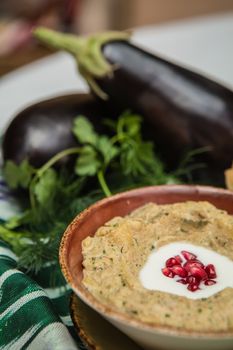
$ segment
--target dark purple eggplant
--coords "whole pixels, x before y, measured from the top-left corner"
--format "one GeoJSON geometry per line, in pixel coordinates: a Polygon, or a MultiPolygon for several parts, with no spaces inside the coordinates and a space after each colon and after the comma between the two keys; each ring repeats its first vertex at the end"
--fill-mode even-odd
{"type": "Polygon", "coordinates": [[[35,36],[45,43],[56,48],[65,49],[75,56],[81,73],[86,79],[94,93],[103,98],[107,98],[118,107],[131,109],[143,115],[145,120],[149,121],[155,142],[165,151],[167,158],[176,163],[187,149],[207,148],[210,150],[203,153],[203,158],[208,166],[223,174],[223,169],[230,167],[233,157],[233,92],[227,88],[197,73],[191,71],[165,59],[147,52],[131,43],[126,33],[106,33],[94,35],[85,39],[70,35],[54,32],[41,27],[35,30],[35,36]]]}
{"type": "MultiPolygon", "coordinates": [[[[103,132],[103,127],[100,121],[102,117],[107,117],[107,112],[104,105],[89,94],[75,94],[52,98],[32,105],[18,113],[5,131],[2,148],[4,161],[11,160],[18,164],[27,159],[32,166],[39,167],[60,151],[68,148],[77,146],[77,141],[72,133],[73,119],[79,115],[84,115],[92,122],[95,127],[97,132],[103,132]]],[[[59,165],[62,165],[62,160],[59,165]]],[[[63,160],[66,162],[67,158],[63,160]]]]}

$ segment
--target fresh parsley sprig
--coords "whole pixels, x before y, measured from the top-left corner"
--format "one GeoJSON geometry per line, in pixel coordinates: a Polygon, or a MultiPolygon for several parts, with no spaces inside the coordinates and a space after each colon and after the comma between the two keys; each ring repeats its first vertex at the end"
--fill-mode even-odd
{"type": "Polygon", "coordinates": [[[83,146],[81,149],[79,157],[77,159],[75,167],[75,173],[79,176],[97,176],[101,187],[105,195],[108,196],[112,194],[106,182],[104,174],[112,161],[117,156],[119,152],[119,148],[113,144],[108,136],[104,135],[99,135],[95,132],[93,126],[85,117],[81,116],[75,120],[74,125],[73,131],[80,144],[83,146]]]}
{"type": "Polygon", "coordinates": [[[126,111],[116,120],[104,120],[105,124],[109,126],[110,131],[109,135],[100,135],[95,131],[94,127],[86,117],[78,116],[74,121],[73,132],[77,140],[77,147],[64,150],[53,157],[39,169],[32,167],[25,158],[21,164],[17,165],[10,161],[6,162],[3,171],[6,180],[10,188],[14,189],[23,188],[27,194],[29,205],[21,215],[14,217],[4,224],[0,225],[0,237],[10,244],[15,253],[19,256],[19,266],[29,271],[38,272],[45,263],[56,260],[61,235],[74,216],[92,203],[104,196],[109,196],[113,193],[143,185],[148,185],[179,182],[178,178],[166,172],[162,163],[154,152],[152,143],[143,141],[141,133],[142,120],[139,116],[126,111]],[[54,168],[55,164],[68,155],[76,158],[73,172],[62,169],[58,170],[54,168]]]}

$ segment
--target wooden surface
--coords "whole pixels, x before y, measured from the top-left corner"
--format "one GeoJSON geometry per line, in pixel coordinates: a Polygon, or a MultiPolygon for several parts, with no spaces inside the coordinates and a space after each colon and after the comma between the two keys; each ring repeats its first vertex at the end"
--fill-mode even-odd
{"type": "Polygon", "coordinates": [[[47,56],[52,53],[52,51],[43,47],[39,46],[37,47],[30,47],[22,49],[21,50],[10,55],[0,57],[0,77],[7,73],[24,65],[31,62],[43,57],[47,56]]]}
{"type": "MultiPolygon", "coordinates": [[[[134,27],[160,23],[200,16],[220,13],[223,12],[233,11],[233,0],[181,0],[126,0],[116,0],[118,1],[111,0],[114,11],[112,11],[112,21],[114,28],[121,29],[134,27]]],[[[104,0],[96,0],[100,2],[104,0]]]]}
{"type": "MultiPolygon", "coordinates": [[[[73,25],[73,31],[81,33],[88,33],[96,31],[111,29],[122,29],[160,23],[167,23],[174,20],[183,19],[212,14],[233,12],[233,0],[169,0],[94,0],[80,1],[80,6],[78,6],[73,25]]],[[[32,45],[8,56],[0,57],[0,76],[1,76],[17,68],[44,56],[48,55],[51,51],[41,46],[32,45]]]]}

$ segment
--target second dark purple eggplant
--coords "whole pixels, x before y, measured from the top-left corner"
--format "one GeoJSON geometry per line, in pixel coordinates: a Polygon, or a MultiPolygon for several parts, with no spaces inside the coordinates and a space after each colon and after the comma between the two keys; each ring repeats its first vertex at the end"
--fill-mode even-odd
{"type": "MultiPolygon", "coordinates": [[[[6,130],[4,135],[2,148],[4,161],[11,160],[18,164],[27,159],[32,166],[39,167],[48,161],[52,156],[65,149],[77,146],[77,141],[72,133],[73,119],[79,115],[84,115],[92,122],[97,132],[104,132],[101,122],[101,117],[107,117],[106,105],[97,100],[89,94],[74,94],[72,95],[66,95],[53,98],[36,103],[28,107],[17,114],[10,123],[6,130]]],[[[64,158],[60,163],[60,165],[67,162],[68,158],[64,158]]]]}
{"type": "Polygon", "coordinates": [[[131,109],[143,115],[146,120],[150,122],[153,132],[155,143],[161,145],[166,154],[167,158],[174,162],[179,161],[185,150],[208,147],[209,151],[203,153],[204,160],[208,166],[220,171],[229,167],[233,158],[233,92],[225,87],[197,73],[193,72],[174,63],[152,54],[130,43],[127,33],[117,33],[113,32],[93,35],[87,38],[83,38],[51,31],[44,28],[38,28],[35,32],[35,36],[45,43],[56,48],[65,50],[73,54],[78,64],[79,70],[89,84],[93,92],[103,99],[107,98],[118,107],[131,109]]]}

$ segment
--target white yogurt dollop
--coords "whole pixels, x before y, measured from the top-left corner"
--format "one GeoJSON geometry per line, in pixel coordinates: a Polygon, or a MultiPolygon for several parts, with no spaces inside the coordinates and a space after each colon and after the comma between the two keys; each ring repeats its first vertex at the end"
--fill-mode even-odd
{"type": "Polygon", "coordinates": [[[176,243],[171,243],[162,247],[157,250],[152,251],[143,267],[140,271],[139,276],[140,281],[144,288],[152,290],[165,292],[193,299],[207,298],[229,287],[233,288],[233,261],[227,257],[219,254],[209,249],[191,244],[182,242],[174,242],[176,243]],[[207,286],[201,283],[200,287],[201,289],[194,292],[189,291],[186,285],[177,282],[175,281],[181,277],[168,278],[162,273],[161,269],[165,267],[166,260],[177,255],[181,255],[182,250],[188,251],[196,255],[198,260],[200,260],[204,265],[213,264],[216,270],[217,278],[215,279],[217,283],[211,286],[207,286]]]}

